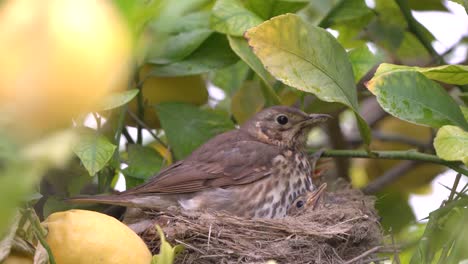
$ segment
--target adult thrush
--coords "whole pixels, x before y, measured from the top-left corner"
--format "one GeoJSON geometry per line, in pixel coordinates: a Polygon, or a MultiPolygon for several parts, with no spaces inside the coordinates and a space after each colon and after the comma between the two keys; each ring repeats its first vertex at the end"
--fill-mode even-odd
{"type": "Polygon", "coordinates": [[[243,217],[274,218],[284,217],[296,198],[303,194],[314,190],[311,175],[311,165],[304,149],[307,134],[314,125],[327,120],[330,116],[323,114],[307,114],[295,108],[282,106],[274,106],[259,112],[239,128],[216,136],[197,149],[188,157],[171,165],[152,178],[146,183],[115,195],[71,198],[72,202],[93,202],[162,210],[175,205],[187,210],[223,211],[243,217]]]}

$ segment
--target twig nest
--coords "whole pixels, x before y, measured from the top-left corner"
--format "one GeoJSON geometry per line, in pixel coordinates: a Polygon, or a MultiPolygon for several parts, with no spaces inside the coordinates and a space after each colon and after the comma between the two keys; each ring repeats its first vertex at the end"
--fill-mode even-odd
{"type": "MultiPolygon", "coordinates": [[[[221,213],[195,213],[181,212],[175,213],[147,212],[152,222],[161,226],[169,242],[173,244],[182,244],[187,248],[177,259],[178,263],[264,263],[269,260],[274,260],[280,263],[343,263],[354,258],[365,260],[376,256],[364,253],[368,250],[374,248],[382,243],[382,234],[377,214],[374,208],[374,199],[357,190],[346,187],[334,192],[327,193],[318,208],[306,208],[296,216],[291,216],[281,219],[246,219],[221,213]]],[[[154,254],[159,252],[159,238],[155,228],[151,226],[140,234],[154,254]]]]}

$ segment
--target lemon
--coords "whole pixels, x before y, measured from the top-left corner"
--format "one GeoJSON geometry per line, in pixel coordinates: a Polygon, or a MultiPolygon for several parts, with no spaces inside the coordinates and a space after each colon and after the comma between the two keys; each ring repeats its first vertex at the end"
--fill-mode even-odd
{"type": "MultiPolygon", "coordinates": [[[[201,75],[173,77],[146,77],[152,69],[150,65],[145,65],[140,72],[140,78],[144,80],[141,90],[143,96],[144,122],[151,128],[160,128],[160,123],[155,108],[155,104],[166,102],[175,102],[190,103],[196,105],[202,105],[206,103],[208,99],[208,94],[205,82],[201,75]]],[[[136,97],[129,104],[129,110],[136,114],[138,113],[138,102],[136,97]]],[[[136,122],[131,117],[127,117],[127,125],[136,126],[136,122]]]]}
{"type": "Polygon", "coordinates": [[[33,259],[30,257],[25,256],[13,253],[11,253],[7,258],[3,260],[2,264],[33,264],[33,259]]]}
{"type": "Polygon", "coordinates": [[[0,6],[0,78],[0,111],[9,118],[6,122],[21,131],[28,130],[35,133],[72,124],[72,117],[91,111],[100,100],[112,90],[124,87],[127,82],[129,63],[131,52],[131,36],[126,24],[122,21],[120,15],[110,1],[80,0],[4,0],[0,6]]]}
{"type": "MultiPolygon", "coordinates": [[[[423,164],[414,168],[403,175],[389,187],[402,191],[419,193],[428,191],[428,183],[446,168],[443,166],[432,164],[423,164]]],[[[430,128],[409,123],[393,117],[386,117],[385,119],[379,122],[378,129],[384,133],[388,134],[404,136],[416,140],[423,142],[428,142],[432,137],[430,128]]],[[[367,178],[367,182],[373,180],[400,163],[402,161],[394,160],[372,160],[358,160],[357,163],[364,168],[363,172],[367,178]]],[[[384,142],[376,139],[372,141],[370,148],[373,150],[403,150],[414,149],[415,147],[407,144],[394,142],[384,142]]],[[[360,184],[364,184],[365,181],[360,184]]]]}
{"type": "Polygon", "coordinates": [[[125,264],[129,263],[138,264],[147,264],[151,263],[152,255],[145,244],[140,237],[124,224],[112,217],[97,212],[84,210],[70,210],[52,214],[42,223],[48,231],[46,240],[49,245],[58,264],[75,264],[90,263],[113,264],[125,264]]]}

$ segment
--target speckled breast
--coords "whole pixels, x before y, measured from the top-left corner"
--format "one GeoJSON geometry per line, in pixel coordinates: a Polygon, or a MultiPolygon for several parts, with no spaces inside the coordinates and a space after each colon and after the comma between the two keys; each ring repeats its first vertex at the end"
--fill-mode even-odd
{"type": "Polygon", "coordinates": [[[268,218],[280,218],[285,216],[289,208],[297,197],[302,194],[313,189],[311,174],[311,167],[306,154],[298,151],[286,150],[283,154],[276,157],[272,162],[272,169],[273,173],[269,176],[261,180],[251,184],[250,189],[248,194],[238,198],[239,203],[245,206],[239,206],[239,212],[234,212],[235,214],[247,217],[268,218]]]}

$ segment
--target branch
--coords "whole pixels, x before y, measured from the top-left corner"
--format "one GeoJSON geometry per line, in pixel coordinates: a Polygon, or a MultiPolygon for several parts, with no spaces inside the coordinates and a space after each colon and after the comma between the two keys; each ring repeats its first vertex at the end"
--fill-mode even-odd
{"type": "MultiPolygon", "coordinates": [[[[155,134],[149,126],[130,110],[127,110],[127,111],[131,118],[135,120],[139,126],[140,126],[146,129],[151,136],[160,144],[166,148],[168,148],[168,146],[155,134]]],[[[140,143],[136,142],[139,144],[142,144],[140,143]]]]}
{"type": "Polygon", "coordinates": [[[381,159],[404,160],[410,160],[426,162],[444,165],[445,166],[464,175],[468,176],[468,169],[462,167],[463,163],[455,161],[448,161],[441,159],[434,155],[419,152],[410,150],[408,151],[372,151],[369,153],[364,150],[325,150],[321,157],[331,157],[354,158],[360,158],[381,159]]]}

